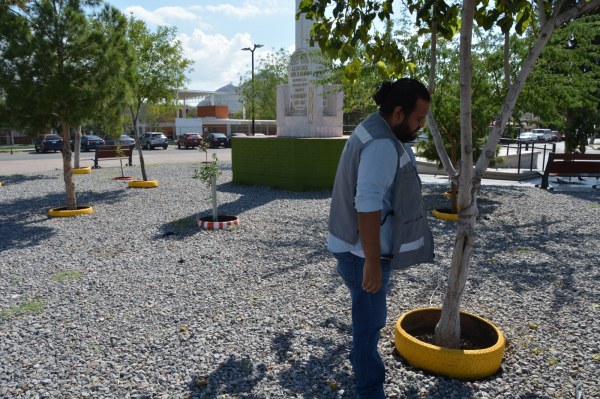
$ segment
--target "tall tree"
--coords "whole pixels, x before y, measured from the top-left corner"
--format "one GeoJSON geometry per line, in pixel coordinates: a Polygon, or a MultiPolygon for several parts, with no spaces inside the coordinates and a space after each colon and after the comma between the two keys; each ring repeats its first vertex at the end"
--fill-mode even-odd
{"type": "Polygon", "coordinates": [[[27,123],[34,128],[59,128],[63,138],[62,157],[68,209],[73,210],[77,208],[75,189],[72,177],[70,138],[70,127],[79,125],[87,117],[98,110],[110,112],[109,105],[124,97],[122,91],[127,74],[129,47],[125,41],[126,19],[115,9],[109,6],[100,9],[102,2],[98,0],[13,1],[0,7],[0,82],[3,88],[7,105],[19,118],[21,124],[27,123]]]}
{"type": "MultiPolygon", "coordinates": [[[[276,93],[278,85],[287,84],[288,79],[287,72],[290,58],[290,54],[284,49],[280,49],[276,51],[258,59],[254,79],[254,91],[252,90],[251,71],[249,71],[240,77],[240,83],[238,87],[238,91],[244,104],[251,106],[254,104],[255,108],[255,117],[258,119],[276,119],[276,93]],[[255,96],[254,101],[251,100],[253,95],[255,96]]],[[[248,112],[253,112],[249,108],[248,112]]]]}
{"type": "MultiPolygon", "coordinates": [[[[460,211],[446,294],[442,308],[442,316],[436,328],[436,343],[449,349],[458,347],[460,335],[460,306],[466,283],[475,237],[475,223],[478,212],[477,197],[483,173],[496,153],[495,148],[511,116],[517,100],[541,52],[556,29],[583,15],[593,12],[600,7],[600,0],[558,1],[540,0],[534,5],[526,1],[513,2],[495,1],[492,7],[487,0],[465,0],[459,3],[452,3],[440,0],[404,0],[405,4],[415,13],[417,22],[425,24],[431,32],[434,28],[442,32],[451,32],[460,25],[460,112],[459,116],[461,135],[460,169],[456,171],[449,161],[436,128],[432,129],[437,150],[451,179],[458,182],[459,191],[458,204],[460,211]],[[494,126],[476,164],[473,160],[472,114],[473,110],[472,75],[472,39],[475,22],[484,29],[499,27],[504,33],[513,26],[521,34],[536,9],[541,28],[527,57],[520,66],[520,70],[507,92],[494,126]],[[460,10],[460,24],[455,16],[460,10]]],[[[374,20],[389,21],[393,12],[393,0],[372,1],[366,2],[322,0],[303,0],[300,5],[300,12],[305,12],[308,18],[317,20],[312,30],[312,37],[326,53],[344,63],[355,56],[359,42],[364,45],[371,60],[378,60],[393,70],[390,76],[397,76],[406,72],[408,64],[403,54],[398,54],[395,41],[383,43],[379,32],[372,29],[374,20]],[[329,12],[329,3],[334,3],[335,7],[329,12]]],[[[428,122],[431,129],[435,119],[429,117],[428,122]]]]}
{"type": "Polygon", "coordinates": [[[151,32],[143,21],[137,20],[131,16],[127,33],[127,38],[133,49],[135,58],[133,65],[134,71],[131,89],[127,107],[129,111],[134,131],[134,137],[138,150],[143,179],[146,182],[147,177],[143,155],[140,143],[138,124],[141,109],[144,104],[164,104],[176,101],[176,90],[183,87],[187,80],[186,74],[190,69],[191,61],[184,57],[181,42],[175,38],[176,29],[173,27],[159,26],[155,32],[151,32]]]}

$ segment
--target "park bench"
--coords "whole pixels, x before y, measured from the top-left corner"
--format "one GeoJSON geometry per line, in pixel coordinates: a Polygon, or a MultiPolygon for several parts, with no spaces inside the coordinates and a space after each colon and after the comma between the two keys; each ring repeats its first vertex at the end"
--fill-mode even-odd
{"type": "Polygon", "coordinates": [[[132,166],[132,155],[134,146],[120,146],[121,155],[117,154],[117,149],[119,146],[115,145],[105,145],[103,146],[99,146],[96,148],[93,169],[100,168],[98,161],[101,159],[117,159],[125,157],[128,157],[128,161],[127,166],[132,166]]]}
{"type": "MultiPolygon", "coordinates": [[[[580,178],[591,177],[600,178],[600,154],[591,154],[569,153],[562,154],[554,153],[550,153],[542,178],[542,181],[539,187],[545,189],[549,188],[548,180],[549,176],[576,177],[580,178]]],[[[595,189],[598,184],[591,186],[595,189]]]]}

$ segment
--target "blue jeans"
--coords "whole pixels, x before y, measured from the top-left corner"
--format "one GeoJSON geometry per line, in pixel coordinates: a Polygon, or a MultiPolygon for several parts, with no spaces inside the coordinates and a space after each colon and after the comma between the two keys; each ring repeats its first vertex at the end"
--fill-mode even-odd
{"type": "Polygon", "coordinates": [[[380,329],[386,325],[387,309],[386,295],[391,273],[391,267],[390,260],[381,259],[382,275],[382,288],[375,294],[365,292],[362,287],[364,258],[353,255],[349,252],[332,254],[338,259],[337,271],[343,279],[350,292],[352,304],[352,349],[350,353],[350,360],[355,375],[357,399],[381,399],[385,398],[383,386],[385,379],[385,369],[377,347],[380,336],[380,329]]]}

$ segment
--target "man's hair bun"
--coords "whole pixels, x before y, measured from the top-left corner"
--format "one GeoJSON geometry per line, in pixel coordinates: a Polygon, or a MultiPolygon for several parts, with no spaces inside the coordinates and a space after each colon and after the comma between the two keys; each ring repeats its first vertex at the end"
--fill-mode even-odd
{"type": "Polygon", "coordinates": [[[391,90],[392,90],[393,83],[390,81],[386,81],[382,82],[377,91],[374,95],[373,98],[377,105],[380,106],[383,104],[391,90]]]}

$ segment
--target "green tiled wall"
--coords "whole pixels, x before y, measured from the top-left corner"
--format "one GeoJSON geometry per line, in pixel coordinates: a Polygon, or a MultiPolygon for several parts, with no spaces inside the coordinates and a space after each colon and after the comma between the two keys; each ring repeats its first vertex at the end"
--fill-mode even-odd
{"type": "Polygon", "coordinates": [[[304,191],[332,189],[339,158],[348,137],[332,138],[298,138],[276,137],[245,137],[243,138],[234,138],[232,142],[232,158],[233,182],[238,184],[259,185],[294,191],[304,191]]]}

